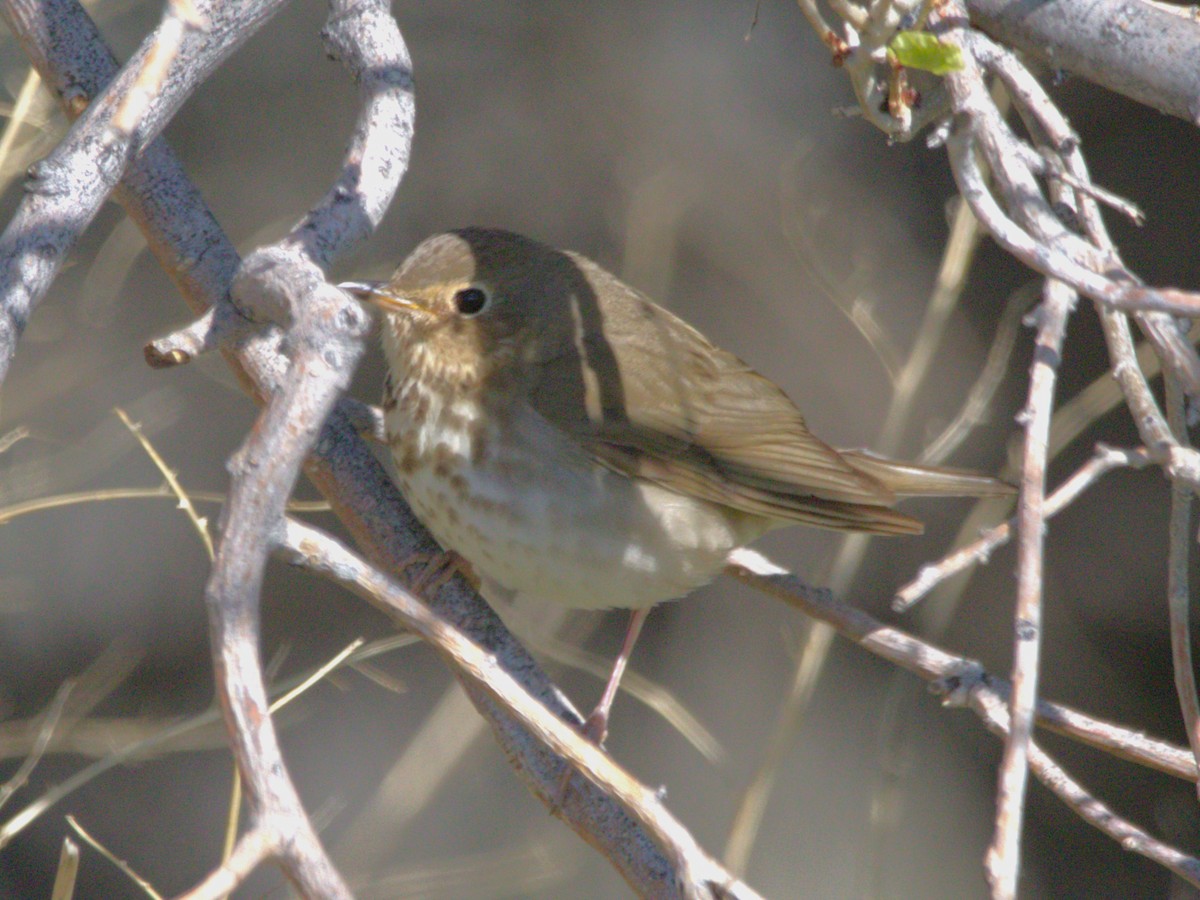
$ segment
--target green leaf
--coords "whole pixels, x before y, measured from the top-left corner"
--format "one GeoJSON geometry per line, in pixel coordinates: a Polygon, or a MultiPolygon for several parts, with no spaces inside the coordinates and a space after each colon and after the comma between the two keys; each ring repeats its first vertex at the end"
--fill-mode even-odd
{"type": "Polygon", "coordinates": [[[902,31],[897,34],[889,44],[889,51],[896,60],[905,67],[928,71],[936,75],[942,75],[964,68],[961,50],[958,46],[942,42],[935,36],[926,32],[902,31]]]}

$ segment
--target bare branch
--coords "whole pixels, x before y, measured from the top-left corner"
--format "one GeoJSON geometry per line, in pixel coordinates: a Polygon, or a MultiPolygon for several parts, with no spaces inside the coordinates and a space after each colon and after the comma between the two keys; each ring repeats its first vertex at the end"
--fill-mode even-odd
{"type": "Polygon", "coordinates": [[[1028,763],[1028,747],[1032,736],[1041,647],[1043,564],[1045,525],[1045,486],[1047,441],[1053,409],[1054,387],[1068,319],[1077,299],[1075,293],[1060,282],[1048,281],[1038,316],[1039,322],[1027,404],[1023,412],[1026,434],[1017,520],[1019,540],[1010,722],[1000,773],[995,836],[986,861],[993,897],[1015,898],[1028,763]]]}
{"type": "Polygon", "coordinates": [[[967,395],[958,414],[937,437],[928,443],[920,455],[919,462],[936,464],[945,461],[961,444],[975,427],[985,420],[995,394],[1008,370],[1012,352],[1016,344],[1021,323],[1030,305],[1037,295],[1037,284],[1031,282],[1013,292],[1005,304],[983,367],[967,395]]]}
{"type": "MultiPolygon", "coordinates": [[[[757,895],[725,870],[702,850],[684,826],[665,809],[656,790],[643,786],[615,764],[602,750],[583,738],[576,728],[563,722],[529,694],[486,652],[428,609],[425,604],[324,533],[289,518],[280,550],[292,561],[333,580],[392,615],[402,625],[433,645],[461,678],[477,686],[494,701],[519,719],[553,755],[567,760],[601,792],[577,791],[574,783],[561,802],[564,808],[575,804],[620,803],[612,812],[619,823],[621,809],[640,823],[666,853],[672,864],[674,885],[670,892],[687,897],[753,897],[757,895]]],[[[557,780],[541,785],[542,795],[556,813],[557,780]]],[[[654,893],[663,892],[662,884],[654,893]]]]}
{"type": "MultiPolygon", "coordinates": [[[[295,376],[322,364],[314,348],[332,334],[335,365],[350,370],[354,351],[342,351],[343,332],[357,332],[360,323],[338,299],[324,293],[321,270],[338,251],[374,226],[390,194],[378,187],[391,178],[390,166],[404,167],[406,159],[357,157],[358,173],[347,167],[339,184],[322,205],[282,245],[255,255],[240,269],[235,306],[227,297],[238,258],[202,207],[171,198],[155,207],[152,183],[135,184],[137,174],[170,170],[169,152],[158,143],[129,168],[129,179],[120,191],[151,233],[155,251],[195,305],[213,310],[197,322],[147,349],[148,360],[175,365],[212,349],[223,348],[257,398],[273,397],[272,405],[264,415],[261,430],[277,432],[253,446],[239,475],[238,500],[228,515],[236,536],[253,527],[261,529],[255,547],[231,546],[224,588],[212,597],[214,631],[238,635],[238,645],[228,644],[228,669],[252,687],[246,694],[238,683],[229,701],[246,705],[241,717],[267,719],[254,681],[262,678],[254,645],[257,583],[262,568],[257,555],[277,538],[281,511],[276,492],[287,493],[309,441],[316,441],[307,469],[375,560],[391,568],[415,547],[431,547],[426,534],[388,505],[396,502],[396,490],[353,434],[370,429],[372,420],[361,407],[336,409],[324,430],[319,425],[339,378],[314,378],[327,382],[303,398],[290,391],[295,376]],[[300,407],[300,433],[278,460],[272,455],[282,420],[300,407]],[[176,230],[181,211],[194,208],[204,213],[196,221],[208,230],[204,240],[196,244],[176,230]],[[287,360],[277,352],[286,329],[290,330],[289,347],[299,348],[295,360],[287,360]],[[259,473],[264,462],[275,471],[259,473]]],[[[998,172],[996,184],[988,184],[981,169],[976,182],[1002,216],[994,221],[1012,226],[1018,239],[1032,239],[1034,247],[1047,247],[1052,265],[1073,264],[1110,294],[1101,313],[1115,348],[1129,325],[1116,308],[1164,310],[1137,317],[1170,371],[1194,397],[1200,394],[1200,361],[1168,313],[1195,309],[1196,295],[1142,287],[1087,223],[1086,203],[1078,202],[1078,222],[1060,218],[1052,205],[1044,202],[1037,181],[1050,181],[1083,197],[1111,200],[1072,165],[1069,158],[1079,155],[1068,139],[1050,140],[1046,152],[1038,127],[1053,114],[1004,62],[993,59],[979,70],[999,76],[1017,94],[1021,113],[1031,120],[1029,142],[1001,129],[988,133],[994,121],[983,122],[983,130],[967,133],[958,147],[1000,154],[1026,169],[1024,173],[998,172]],[[1033,183],[1039,193],[1031,211],[1020,211],[1023,189],[1033,183]]],[[[817,14],[828,45],[837,53],[850,53],[848,64],[861,99],[875,102],[885,95],[894,101],[886,112],[875,103],[872,120],[888,126],[896,137],[910,136],[919,126],[918,117],[940,115],[946,99],[934,92],[915,117],[903,104],[900,80],[879,77],[880,54],[898,22],[913,4],[881,2],[872,11],[849,0],[831,3],[832,12],[853,24],[864,52],[855,54],[817,14]]],[[[575,713],[478,603],[472,593],[457,581],[436,601],[448,617],[460,621],[489,648],[497,647],[494,663],[513,671],[561,717],[571,722],[575,713]]],[[[604,813],[591,794],[559,813],[617,860],[617,865],[638,890],[662,888],[663,881],[653,881],[653,866],[666,867],[663,857],[629,848],[661,825],[623,819],[611,833],[594,826],[604,813]]],[[[1138,424],[1147,440],[1147,451],[1183,488],[1200,483],[1200,455],[1158,427],[1163,418],[1146,383],[1146,373],[1118,348],[1112,354],[1123,389],[1146,409],[1138,424]]],[[[539,796],[549,796],[540,766],[552,771],[560,766],[553,754],[529,748],[545,737],[505,709],[493,692],[464,675],[469,693],[496,730],[499,739],[539,796]]],[[[1108,738],[1116,752],[1131,752],[1185,777],[1195,778],[1195,762],[1186,758],[1186,773],[1166,746],[1137,745],[1132,736],[1123,734],[1108,738]]],[[[298,849],[271,842],[263,855],[248,852],[247,873],[265,856],[278,854],[316,870],[323,864],[314,835],[301,834],[312,845],[298,849]]],[[[273,819],[260,803],[257,826],[273,832],[301,810],[293,797],[270,797],[268,807],[287,811],[289,818],[273,819]]],[[[245,738],[260,762],[275,763],[270,733],[245,738]]],[[[12,342],[40,293],[35,287],[27,300],[13,304],[12,342]]],[[[931,652],[929,646],[898,637],[891,651],[918,654],[931,652]]],[[[68,105],[80,106],[71,76],[60,89],[68,105]]],[[[393,132],[411,129],[410,111],[398,110],[393,132]]],[[[146,108],[152,115],[157,76],[146,80],[146,108]]],[[[131,115],[129,131],[135,143],[146,130],[135,125],[139,115],[131,115]]],[[[1052,720],[1048,705],[1034,706],[1042,722],[1052,720]]],[[[10,358],[0,341],[0,377],[10,358]]],[[[335,13],[350,19],[362,10],[345,7],[335,13]]],[[[360,70],[368,80],[379,70],[368,65],[360,70]]],[[[1037,771],[1038,749],[1030,745],[1030,760],[1037,771]]],[[[368,13],[386,19],[386,11],[371,5],[368,13]]],[[[341,55],[344,47],[334,33],[330,42],[341,55]]],[[[1006,693],[994,684],[989,687],[998,698],[1006,693]]],[[[976,61],[989,60],[984,49],[978,50],[976,61]]],[[[1086,731],[1077,720],[1066,730],[1086,731]]],[[[688,862],[670,857],[686,873],[688,862]]],[[[354,56],[354,40],[344,44],[354,56]]],[[[389,84],[378,84],[381,93],[387,93],[389,84]]],[[[112,133],[124,133],[118,122],[112,133]]],[[[997,171],[989,156],[987,168],[997,171]]],[[[0,0],[15,5],[24,0],[0,0]]]]}
{"type": "Polygon", "coordinates": [[[230,303],[222,302],[209,308],[197,319],[175,332],[147,343],[144,348],[145,359],[152,368],[161,369],[187,364],[200,355],[227,347],[235,346],[245,339],[258,333],[262,328],[247,319],[230,303]]]}
{"type": "MultiPolygon", "coordinates": [[[[1089,793],[1060,767],[1035,743],[1030,743],[1029,758],[1031,769],[1040,780],[1083,819],[1118,842],[1123,848],[1140,854],[1170,870],[1192,884],[1200,886],[1200,860],[1185,854],[1157,840],[1119,816],[1089,793]]],[[[1007,709],[996,696],[986,691],[972,692],[969,702],[991,730],[1001,735],[1007,735],[1010,725],[1007,709]]]]}
{"type": "MultiPolygon", "coordinates": [[[[1032,131],[1045,134],[1046,143],[1037,151],[1020,141],[1011,141],[1008,145],[1019,159],[1036,153],[1036,158],[1026,163],[1032,172],[1043,173],[1073,189],[1074,198],[1070,204],[1091,243],[1111,264],[1111,271],[1123,271],[1122,279],[1132,282],[1138,281],[1122,264],[1097,207],[1097,202],[1105,202],[1121,210],[1126,201],[1117,201],[1092,183],[1077,136],[1037,79],[1012,52],[989,42],[981,41],[976,47],[980,60],[989,71],[998,75],[1017,101],[1017,108],[1025,117],[1034,119],[1032,131]]],[[[1142,312],[1137,314],[1138,321],[1164,361],[1192,396],[1200,396],[1200,361],[1195,348],[1182,334],[1174,319],[1161,312],[1142,312]]],[[[1140,211],[1133,207],[1130,213],[1137,221],[1142,216],[1140,211]]]]}
{"type": "MultiPolygon", "coordinates": [[[[839,635],[931,683],[938,692],[947,695],[947,704],[961,705],[965,698],[954,693],[963,686],[994,693],[1000,703],[1005,703],[1011,689],[1006,682],[985,672],[977,661],[949,653],[929,643],[883,623],[855,607],[836,600],[828,590],[813,588],[753,550],[743,549],[732,553],[725,574],[799,609],[807,615],[833,627],[839,635]]],[[[1196,764],[1187,750],[1041,699],[1036,704],[1037,724],[1113,755],[1184,780],[1197,781],[1196,764]]]]}
{"type": "MultiPolygon", "coordinates": [[[[1191,547],[1193,540],[1191,532],[1191,506],[1196,486],[1176,478],[1172,483],[1171,504],[1169,519],[1167,603],[1175,685],[1182,717],[1193,754],[1200,766],[1200,701],[1198,697],[1191,642],[1189,609],[1191,604],[1189,569],[1191,547]]],[[[1185,419],[1183,394],[1177,382],[1168,375],[1166,379],[1166,396],[1170,426],[1182,446],[1188,445],[1188,435],[1185,419]]]]}
{"type": "MultiPolygon", "coordinates": [[[[227,302],[226,294],[240,260],[164,141],[157,141],[132,163],[116,196],[146,234],[151,249],[196,313],[227,302]]],[[[394,482],[358,436],[359,416],[349,418],[337,410],[329,418],[305,470],[360,546],[387,567],[397,567],[415,554],[437,552],[437,545],[407,508],[394,482]]],[[[566,698],[467,583],[458,578],[440,592],[436,602],[439,613],[494,653],[500,665],[520,679],[530,692],[566,721],[583,721],[566,698]]],[[[603,808],[572,804],[562,813],[613,861],[626,879],[643,891],[659,885],[667,864],[643,832],[627,819],[624,832],[611,824],[603,808]]],[[[112,71],[116,70],[92,22],[73,0],[57,0],[68,18],[67,39],[53,42],[35,28],[21,36],[44,79],[62,93],[74,83],[80,60],[108,60],[112,71]]],[[[486,719],[521,777],[531,782],[556,784],[562,769],[518,722],[484,695],[468,687],[468,694],[486,719]]],[[[238,343],[227,357],[249,392],[260,402],[279,388],[288,365],[279,352],[280,332],[270,329],[238,343]]],[[[15,833],[43,810],[42,806],[10,824],[15,833]]],[[[85,65],[78,77],[95,77],[85,65]]],[[[0,830],[0,844],[11,827],[0,830]]]]}
{"type": "MultiPolygon", "coordinates": [[[[233,545],[251,554],[231,571],[228,565],[229,535],[255,535],[248,516],[235,503],[210,588],[214,631],[218,636],[219,672],[232,677],[239,688],[227,693],[229,715],[238,720],[242,767],[260,820],[285,827],[279,852],[287,859],[289,874],[307,895],[347,895],[347,891],[324,855],[282,766],[267,710],[257,656],[256,607],[266,531],[258,532],[260,550],[255,558],[253,540],[233,545]]],[[[347,58],[362,85],[367,108],[340,183],[296,232],[292,246],[325,262],[340,248],[364,235],[383,212],[404,170],[411,133],[411,85],[407,56],[393,23],[380,6],[369,3],[356,11],[335,6],[336,18],[330,28],[338,52],[347,58]],[[392,42],[373,37],[370,54],[357,52],[364,22],[386,34],[384,20],[391,25],[392,42]],[[396,131],[397,142],[371,138],[390,127],[396,131]],[[399,161],[390,148],[403,147],[399,161]]],[[[308,365],[325,366],[330,376],[308,399],[309,421],[294,434],[312,443],[328,408],[354,368],[345,357],[359,353],[359,338],[367,323],[363,311],[333,288],[323,289],[324,306],[308,301],[291,318],[309,326],[308,341],[293,364],[298,372],[308,365]],[[326,342],[331,333],[345,337],[326,342]]],[[[0,362],[6,365],[30,304],[42,293],[60,258],[107,191],[91,194],[91,208],[75,193],[83,210],[73,228],[59,229],[53,253],[41,247],[43,278],[15,300],[8,352],[0,345],[0,362]]],[[[273,485],[247,478],[254,501],[284,501],[307,448],[299,442],[290,456],[270,455],[281,475],[273,485]]],[[[177,79],[164,84],[163,97],[183,98],[182,86],[197,83],[221,57],[188,58],[189,44],[185,38],[179,54],[193,80],[177,79]]],[[[209,39],[208,44],[230,50],[236,43],[222,30],[230,26],[241,41],[251,33],[245,22],[213,19],[213,34],[224,33],[226,40],[209,39]]],[[[73,169],[49,168],[56,176],[111,188],[121,168],[110,164],[104,177],[82,177],[73,169]]],[[[49,49],[56,45],[32,23],[22,32],[20,17],[9,12],[15,28],[31,44],[49,49]]],[[[130,84],[121,77],[93,110],[103,110],[122,102],[130,84]]],[[[108,122],[93,111],[81,122],[74,133],[88,135],[108,122]]],[[[23,244],[3,259],[18,266],[23,244]]],[[[20,213],[9,229],[20,236],[23,225],[20,213]]],[[[148,115],[163,106],[161,99],[147,103],[148,115]]],[[[139,129],[141,144],[154,132],[152,127],[139,129]]],[[[74,151],[87,163],[89,143],[74,151]]],[[[30,55],[48,64],[48,57],[40,52],[30,55]]],[[[282,515],[266,506],[266,518],[282,515]]],[[[64,16],[80,15],[66,4],[64,16]]],[[[312,285],[311,267],[301,273],[312,285]]],[[[272,407],[277,414],[291,397],[272,407]]],[[[45,216],[46,210],[35,208],[31,214],[45,216]]],[[[84,30],[84,41],[95,34],[84,30]]],[[[166,118],[157,116],[158,128],[166,118]]]]}
{"type": "MultiPolygon", "coordinates": [[[[178,20],[168,12],[168,22],[148,38],[120,74],[96,97],[95,90],[112,76],[108,73],[77,83],[73,75],[46,79],[77,114],[85,104],[87,108],[66,139],[31,171],[22,202],[0,239],[0,382],[6,373],[29,315],[45,293],[71,247],[119,181],[130,159],[140,153],[160,132],[194,89],[282,5],[281,0],[263,0],[257,3],[230,5],[204,3],[198,10],[210,23],[209,31],[185,30],[175,55],[176,78],[169,80],[155,98],[146,102],[140,124],[123,139],[112,121],[148,61],[164,42],[178,37],[178,20]]],[[[74,33],[80,14],[73,0],[5,0],[0,10],[39,70],[44,69],[49,46],[75,60],[92,59],[92,55],[71,53],[90,43],[87,32],[74,33]]]]}
{"type": "Polygon", "coordinates": [[[940,14],[946,28],[944,38],[958,42],[964,52],[964,69],[949,73],[945,80],[957,118],[946,143],[957,184],[979,219],[1006,249],[1031,268],[1057,279],[1114,310],[1162,312],[1185,316],[1200,316],[1200,295],[1171,288],[1141,287],[1116,259],[1083,241],[1060,222],[1024,161],[1019,142],[994,107],[983,81],[979,62],[1003,55],[985,37],[962,26],[962,20],[954,17],[952,1],[940,14]],[[1008,210],[1002,207],[980,169],[974,152],[981,152],[996,179],[1001,195],[1006,199],[1008,210]]]}
{"type": "Polygon", "coordinates": [[[330,44],[358,79],[364,106],[339,179],[327,195],[281,243],[253,254],[238,270],[230,292],[250,320],[272,322],[285,328],[292,352],[288,376],[272,395],[248,439],[230,462],[232,481],[220,542],[206,590],[217,682],[237,762],[258,828],[272,829],[286,874],[306,897],[350,897],[349,891],[325,853],[286,771],[273,727],[259,655],[259,597],[268,553],[281,531],[286,499],[337,398],[347,389],[362,352],[369,321],[360,304],[326,282],[321,268],[338,252],[365,236],[377,224],[407,168],[412,132],[413,107],[410,57],[393,20],[381,4],[334,2],[327,32],[330,44]]]}
{"type": "Polygon", "coordinates": [[[169,71],[179,53],[188,27],[204,32],[208,30],[207,20],[194,8],[189,0],[169,0],[156,40],[143,60],[137,76],[114,113],[110,124],[111,138],[125,143],[131,138],[157,96],[163,91],[169,71]]]}
{"type": "Polygon", "coordinates": [[[972,22],[1001,42],[1033,55],[1054,69],[1065,70],[1166,113],[1200,125],[1200,26],[1183,5],[1176,14],[1161,6],[1132,0],[1104,0],[1094,3],[1014,4],[1005,0],[965,0],[972,22]]]}

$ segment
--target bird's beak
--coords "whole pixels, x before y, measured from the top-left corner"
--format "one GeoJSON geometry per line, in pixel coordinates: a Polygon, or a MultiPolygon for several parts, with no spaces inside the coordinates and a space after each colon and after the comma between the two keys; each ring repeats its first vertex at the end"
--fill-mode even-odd
{"type": "Polygon", "coordinates": [[[372,304],[382,309],[392,311],[421,311],[421,307],[412,301],[397,295],[388,289],[388,282],[343,282],[338,284],[338,288],[360,301],[372,304]]]}

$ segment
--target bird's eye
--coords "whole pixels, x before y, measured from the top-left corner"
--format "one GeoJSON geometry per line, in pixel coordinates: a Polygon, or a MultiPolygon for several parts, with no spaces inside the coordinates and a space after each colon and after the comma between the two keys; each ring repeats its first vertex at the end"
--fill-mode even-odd
{"type": "Polygon", "coordinates": [[[488,293],[480,287],[472,286],[457,291],[454,296],[454,302],[459,313],[465,317],[471,317],[477,315],[487,306],[489,299],[488,293]]]}

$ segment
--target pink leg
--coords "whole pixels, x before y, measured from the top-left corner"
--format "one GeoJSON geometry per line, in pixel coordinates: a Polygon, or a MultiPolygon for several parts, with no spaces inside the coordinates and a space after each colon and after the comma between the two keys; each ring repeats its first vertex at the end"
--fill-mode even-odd
{"type": "Polygon", "coordinates": [[[620,652],[615,661],[603,694],[599,702],[584,724],[583,735],[598,745],[602,745],[607,735],[609,714],[622,677],[648,614],[650,607],[633,610],[620,652]]]}
{"type": "MultiPolygon", "coordinates": [[[[582,735],[598,746],[602,745],[607,735],[609,714],[622,677],[641,630],[649,611],[648,607],[632,611],[632,613],[621,650],[615,662],[600,702],[585,721],[582,730],[582,735]]],[[[568,787],[573,771],[568,765],[559,784],[554,801],[555,806],[561,807],[567,796],[568,787]]]]}

